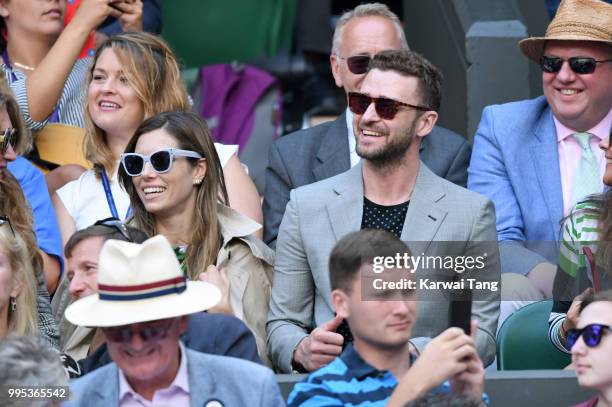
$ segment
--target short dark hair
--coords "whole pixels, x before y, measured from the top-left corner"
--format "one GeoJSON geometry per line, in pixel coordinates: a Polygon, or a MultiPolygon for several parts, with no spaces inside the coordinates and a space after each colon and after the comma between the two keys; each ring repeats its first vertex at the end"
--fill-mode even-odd
{"type": "Polygon", "coordinates": [[[605,301],[612,302],[612,289],[611,289],[589,295],[584,299],[580,305],[580,313],[589,305],[595,302],[601,301],[605,301]]]}
{"type": "Polygon", "coordinates": [[[458,394],[450,393],[429,393],[421,397],[406,404],[404,407],[481,407],[486,405],[482,400],[458,394]]]}
{"type": "Polygon", "coordinates": [[[421,55],[415,52],[407,50],[387,50],[376,54],[371,60],[369,66],[369,70],[377,69],[383,71],[394,71],[404,76],[415,76],[419,81],[419,89],[421,100],[420,104],[424,105],[431,110],[438,111],[441,103],[441,92],[443,76],[439,69],[421,55]]]}
{"type": "MultiPolygon", "coordinates": [[[[103,241],[110,240],[116,240],[127,241],[127,239],[117,230],[115,228],[102,225],[93,225],[76,232],[70,237],[65,246],[64,251],[65,258],[71,257],[75,247],[83,241],[95,237],[101,237],[103,241]]],[[[137,228],[126,226],[133,243],[141,244],[148,238],[146,234],[137,228]]]]}
{"type": "Polygon", "coordinates": [[[375,257],[382,256],[386,256],[395,257],[398,253],[403,256],[404,253],[410,254],[408,246],[393,234],[384,230],[365,229],[348,234],[342,238],[334,247],[330,255],[329,266],[331,289],[340,289],[350,294],[353,281],[360,268],[364,264],[369,264],[373,263],[375,257]]]}

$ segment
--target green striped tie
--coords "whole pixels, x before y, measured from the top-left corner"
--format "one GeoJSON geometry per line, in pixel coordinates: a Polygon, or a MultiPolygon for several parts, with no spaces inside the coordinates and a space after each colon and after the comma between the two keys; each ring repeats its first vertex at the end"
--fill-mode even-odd
{"type": "Polygon", "coordinates": [[[579,201],[588,195],[602,192],[602,182],[596,157],[590,146],[590,139],[592,135],[589,133],[576,133],[572,135],[580,145],[582,150],[581,154],[581,158],[575,174],[571,202],[572,207],[579,201]]]}

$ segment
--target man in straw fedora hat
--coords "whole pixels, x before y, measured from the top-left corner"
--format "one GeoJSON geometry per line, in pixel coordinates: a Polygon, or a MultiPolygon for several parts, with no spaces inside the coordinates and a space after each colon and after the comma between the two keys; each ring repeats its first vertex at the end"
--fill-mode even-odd
{"type": "Polygon", "coordinates": [[[561,4],[544,37],[533,37],[522,40],[519,45],[522,52],[542,68],[543,96],[533,99],[485,107],[474,141],[473,151],[468,173],[468,188],[491,198],[496,208],[498,239],[503,242],[501,252],[503,278],[525,288],[516,299],[533,300],[551,296],[557,260],[560,222],[584,196],[603,191],[602,177],[606,164],[603,153],[598,147],[600,141],[608,139],[612,122],[612,5],[599,0],[565,0],[561,4]]]}
{"type": "Polygon", "coordinates": [[[187,315],[213,307],[221,299],[219,289],[208,283],[187,280],[168,241],[160,234],[140,244],[111,240],[107,241],[102,248],[98,266],[98,293],[78,300],[66,308],[66,318],[76,325],[102,328],[109,352],[113,362],[71,383],[72,399],[67,405],[91,406],[132,405],[196,406],[276,406],[284,404],[272,371],[258,364],[234,358],[204,354],[187,349],[178,339],[187,328],[187,315]]]}

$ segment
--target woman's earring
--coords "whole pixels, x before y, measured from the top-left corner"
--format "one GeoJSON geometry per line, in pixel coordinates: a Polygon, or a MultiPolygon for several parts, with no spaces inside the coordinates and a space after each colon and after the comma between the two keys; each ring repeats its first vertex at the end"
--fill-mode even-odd
{"type": "Polygon", "coordinates": [[[16,311],[17,305],[16,298],[14,297],[10,297],[10,301],[11,311],[14,312],[16,311]]]}
{"type": "Polygon", "coordinates": [[[196,185],[200,185],[201,184],[203,179],[202,178],[198,178],[194,180],[194,184],[196,185]]]}

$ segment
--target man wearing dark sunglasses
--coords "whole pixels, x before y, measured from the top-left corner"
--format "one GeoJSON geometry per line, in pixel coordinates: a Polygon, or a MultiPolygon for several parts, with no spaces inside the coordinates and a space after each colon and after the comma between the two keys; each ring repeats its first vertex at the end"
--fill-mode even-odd
{"type": "MultiPolygon", "coordinates": [[[[178,406],[284,406],[273,372],[265,367],[246,360],[202,353],[186,348],[181,336],[188,330],[191,315],[209,309],[219,301],[221,294],[214,285],[199,281],[189,281],[183,272],[170,244],[165,237],[158,235],[140,244],[114,240],[106,241],[101,250],[98,265],[98,295],[90,295],[75,302],[66,309],[66,318],[75,325],[99,328],[102,332],[112,362],[72,382],[71,387],[74,396],[68,406],[151,405],[178,406]]],[[[201,330],[199,336],[215,336],[212,332],[201,330]]]]}
{"type": "Polygon", "coordinates": [[[596,397],[575,407],[593,407],[603,405],[610,405],[610,396],[612,392],[612,350],[612,290],[607,290],[590,296],[582,304],[577,329],[570,330],[567,334],[567,345],[571,350],[573,363],[580,386],[594,390],[598,393],[596,397]]]}
{"type": "Polygon", "coordinates": [[[487,196],[496,204],[498,238],[501,242],[502,271],[525,287],[519,290],[525,301],[536,300],[551,296],[558,255],[559,225],[575,204],[588,195],[603,192],[602,178],[606,164],[603,151],[597,145],[609,137],[612,121],[612,5],[599,0],[563,0],[544,37],[526,38],[519,43],[521,51],[542,69],[543,96],[533,99],[486,107],[474,139],[473,152],[469,169],[468,188],[487,196]]]}
{"type": "MultiPolygon", "coordinates": [[[[352,112],[357,153],[363,160],[348,171],[331,178],[293,190],[279,232],[276,254],[274,280],[267,328],[269,353],[275,365],[284,371],[299,370],[312,371],[326,364],[339,354],[345,339],[338,331],[341,321],[334,317],[328,274],[329,253],[340,238],[351,232],[363,229],[383,229],[406,241],[413,252],[429,256],[482,256],[487,253],[480,277],[499,279],[494,210],[491,202],[480,195],[459,187],[436,175],[419,159],[420,144],[435,124],[441,98],[441,74],[431,63],[418,54],[405,51],[381,51],[373,59],[359,91],[349,93],[349,106],[352,112]],[[475,242],[494,242],[485,248],[475,242]]],[[[499,307],[496,293],[484,290],[473,304],[472,317],[479,321],[475,347],[484,363],[490,364],[495,354],[495,336],[499,307]]],[[[419,349],[449,326],[449,297],[442,290],[435,293],[441,296],[421,303],[411,343],[419,349]]],[[[446,278],[456,278],[455,270],[421,271],[446,278]]]]}
{"type": "MultiPolygon", "coordinates": [[[[275,246],[279,227],[292,189],[319,181],[344,172],[358,163],[360,158],[355,151],[355,137],[353,133],[351,112],[348,108],[335,120],[282,137],[270,148],[263,205],[264,217],[264,241],[271,246],[275,246]]],[[[336,85],[347,93],[358,92],[367,71],[370,59],[380,51],[408,49],[402,24],[396,15],[391,12],[386,5],[378,3],[361,5],[341,16],[336,25],[330,58],[331,68],[336,85]]],[[[434,173],[459,185],[466,186],[470,148],[465,139],[446,129],[436,126],[420,145],[420,158],[434,173]]]]}

